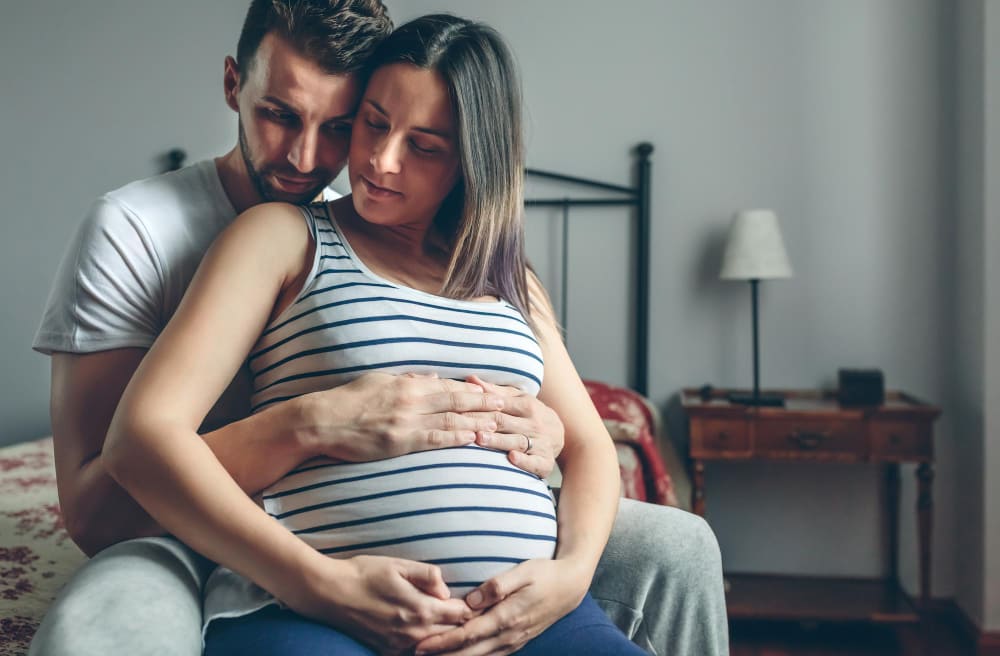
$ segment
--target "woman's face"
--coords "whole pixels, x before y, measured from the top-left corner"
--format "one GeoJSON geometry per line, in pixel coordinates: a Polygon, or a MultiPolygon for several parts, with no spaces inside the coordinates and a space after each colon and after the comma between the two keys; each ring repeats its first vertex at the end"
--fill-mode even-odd
{"type": "Polygon", "coordinates": [[[372,75],[354,121],[349,156],[349,174],[355,210],[367,221],[382,225],[431,224],[441,204],[458,180],[460,167],[457,129],[447,87],[438,73],[400,62],[381,67],[372,75]]]}

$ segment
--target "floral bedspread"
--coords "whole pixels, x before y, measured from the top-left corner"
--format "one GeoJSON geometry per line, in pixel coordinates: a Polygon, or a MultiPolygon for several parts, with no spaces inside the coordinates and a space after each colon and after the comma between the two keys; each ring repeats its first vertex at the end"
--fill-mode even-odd
{"type": "Polygon", "coordinates": [[[70,539],[64,528],[58,506],[51,438],[0,449],[0,569],[0,656],[19,656],[26,653],[29,643],[47,607],[71,574],[86,558],[70,539]]]}

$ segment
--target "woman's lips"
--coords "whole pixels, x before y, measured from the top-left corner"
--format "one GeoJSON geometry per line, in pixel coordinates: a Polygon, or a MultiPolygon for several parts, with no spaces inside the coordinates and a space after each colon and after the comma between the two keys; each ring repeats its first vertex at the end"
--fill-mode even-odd
{"type": "Polygon", "coordinates": [[[400,192],[394,190],[379,186],[363,175],[360,176],[366,191],[369,196],[376,199],[385,199],[400,196],[400,192]]]}

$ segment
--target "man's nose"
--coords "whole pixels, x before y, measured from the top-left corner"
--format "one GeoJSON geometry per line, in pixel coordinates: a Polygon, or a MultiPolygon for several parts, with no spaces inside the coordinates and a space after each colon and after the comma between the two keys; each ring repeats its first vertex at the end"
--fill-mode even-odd
{"type": "Polygon", "coordinates": [[[303,129],[296,136],[288,153],[288,161],[301,173],[310,173],[316,168],[317,144],[318,139],[315,131],[303,129]]]}

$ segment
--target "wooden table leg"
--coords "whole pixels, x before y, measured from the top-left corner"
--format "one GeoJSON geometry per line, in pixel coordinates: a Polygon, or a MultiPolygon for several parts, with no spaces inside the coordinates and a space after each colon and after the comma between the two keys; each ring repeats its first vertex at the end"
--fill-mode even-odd
{"type": "Polygon", "coordinates": [[[900,475],[900,465],[896,463],[886,464],[886,498],[889,530],[888,539],[888,550],[889,578],[893,583],[898,585],[899,542],[900,475]]]}
{"type": "Polygon", "coordinates": [[[933,506],[932,485],[934,477],[933,466],[929,463],[924,462],[917,467],[918,496],[917,500],[920,579],[920,598],[921,604],[925,610],[930,599],[931,571],[931,544],[933,525],[933,506]]]}
{"type": "Polygon", "coordinates": [[[704,462],[700,460],[692,460],[692,487],[691,500],[692,512],[701,517],[705,516],[704,466],[704,462]]]}
{"type": "Polygon", "coordinates": [[[899,625],[895,630],[897,642],[899,648],[898,652],[899,656],[929,656],[925,638],[926,632],[921,627],[922,623],[918,624],[909,624],[899,625]]]}

